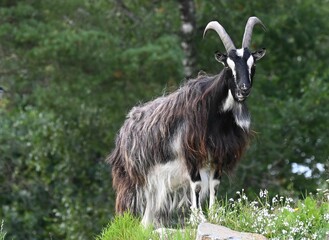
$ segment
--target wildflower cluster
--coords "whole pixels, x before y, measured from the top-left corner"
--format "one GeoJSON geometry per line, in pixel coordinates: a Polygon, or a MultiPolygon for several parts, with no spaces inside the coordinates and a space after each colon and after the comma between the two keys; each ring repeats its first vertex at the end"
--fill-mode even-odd
{"type": "Polygon", "coordinates": [[[208,219],[213,223],[220,224],[239,231],[245,231],[259,233],[271,239],[321,239],[327,236],[329,227],[329,201],[323,201],[320,205],[314,197],[310,196],[301,201],[296,202],[291,198],[277,195],[271,198],[267,190],[261,190],[256,201],[250,201],[243,190],[237,192],[237,199],[230,199],[219,203],[211,209],[208,214],[208,219]]]}
{"type": "Polygon", "coordinates": [[[329,179],[327,179],[326,182],[326,186],[323,188],[317,189],[318,193],[318,195],[323,196],[323,197],[325,200],[325,201],[329,202],[329,179]]]}

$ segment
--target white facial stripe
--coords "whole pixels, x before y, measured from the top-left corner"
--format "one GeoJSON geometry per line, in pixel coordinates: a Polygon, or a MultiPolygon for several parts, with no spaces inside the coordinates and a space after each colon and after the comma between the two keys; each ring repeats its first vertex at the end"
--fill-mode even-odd
{"type": "Polygon", "coordinates": [[[234,76],[236,76],[235,64],[233,60],[231,60],[228,56],[227,61],[227,63],[229,67],[230,67],[232,71],[234,76]]]}
{"type": "Polygon", "coordinates": [[[254,63],[254,59],[252,55],[248,58],[247,62],[248,68],[251,69],[251,67],[252,67],[254,63]]]}
{"type": "Polygon", "coordinates": [[[251,82],[251,69],[254,63],[254,59],[252,55],[248,58],[247,63],[249,75],[249,79],[251,82]]]}

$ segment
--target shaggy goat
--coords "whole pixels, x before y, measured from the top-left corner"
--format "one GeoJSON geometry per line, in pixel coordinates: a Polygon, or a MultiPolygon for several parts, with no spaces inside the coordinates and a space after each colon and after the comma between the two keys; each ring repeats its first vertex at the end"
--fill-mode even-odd
{"type": "Polygon", "coordinates": [[[247,145],[250,137],[250,116],[245,101],[251,90],[255,68],[255,62],[264,56],[265,49],[251,53],[249,49],[254,25],[263,23],[256,17],[250,17],[246,25],[241,49],[236,49],[230,37],[219,23],[214,21],[209,23],[206,27],[204,33],[211,29],[216,31],[224,44],[227,54],[216,53],[214,57],[226,67],[217,75],[213,76],[200,75],[195,79],[190,80],[175,92],[133,108],[129,113],[116,139],[116,147],[106,160],[112,165],[113,186],[116,191],[116,212],[120,214],[128,210],[134,214],[143,216],[142,222],[144,225],[162,222],[163,216],[175,209],[187,204],[191,205],[191,210],[202,216],[201,202],[209,195],[209,208],[214,203],[217,189],[223,170],[231,171],[239,160],[247,145]]]}

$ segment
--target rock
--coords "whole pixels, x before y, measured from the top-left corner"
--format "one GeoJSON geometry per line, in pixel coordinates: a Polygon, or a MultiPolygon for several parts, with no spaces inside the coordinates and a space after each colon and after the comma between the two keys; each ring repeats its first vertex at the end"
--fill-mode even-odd
{"type": "Polygon", "coordinates": [[[208,223],[200,223],[198,227],[197,232],[197,236],[196,240],[264,240],[268,239],[266,238],[262,235],[254,233],[240,232],[232,230],[226,227],[208,223]]]}
{"type": "MultiPolygon", "coordinates": [[[[198,226],[196,240],[266,240],[267,238],[262,235],[254,233],[241,232],[235,231],[223,226],[207,223],[200,223],[198,226]]],[[[177,233],[183,239],[190,239],[195,233],[195,229],[190,229],[188,230],[184,229],[176,230],[178,229],[160,228],[153,231],[158,234],[161,240],[168,240],[175,239],[172,237],[177,237],[177,233]]]]}
{"type": "Polygon", "coordinates": [[[177,230],[178,229],[163,228],[159,228],[153,231],[153,232],[158,234],[160,239],[161,240],[170,240],[174,239],[175,236],[180,236],[179,240],[180,239],[191,239],[192,235],[194,235],[195,231],[195,229],[186,231],[185,229],[181,229],[177,230]]]}

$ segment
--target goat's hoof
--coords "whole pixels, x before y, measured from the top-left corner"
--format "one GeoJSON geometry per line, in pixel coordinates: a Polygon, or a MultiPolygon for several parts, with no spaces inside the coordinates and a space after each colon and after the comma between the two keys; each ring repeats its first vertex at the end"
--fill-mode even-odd
{"type": "Polygon", "coordinates": [[[190,217],[189,222],[192,226],[195,226],[201,223],[206,222],[207,222],[206,218],[203,213],[201,209],[196,208],[192,208],[194,209],[191,209],[191,213],[190,217]]]}

